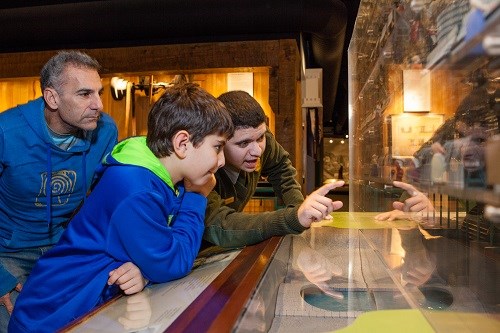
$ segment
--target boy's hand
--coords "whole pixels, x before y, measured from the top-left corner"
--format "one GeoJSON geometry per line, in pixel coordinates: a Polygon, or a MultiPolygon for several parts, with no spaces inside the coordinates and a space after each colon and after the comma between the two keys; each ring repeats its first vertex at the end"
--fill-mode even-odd
{"type": "Polygon", "coordinates": [[[298,210],[298,218],[301,225],[307,228],[310,227],[311,223],[319,221],[323,219],[330,219],[331,217],[330,213],[342,207],[343,203],[340,201],[333,201],[326,196],[330,190],[344,185],[344,181],[338,181],[324,185],[309,195],[300,206],[298,210]]]}
{"type": "Polygon", "coordinates": [[[148,282],[146,279],[144,279],[138,267],[134,264],[130,262],[127,262],[109,273],[108,285],[117,284],[123,292],[128,295],[136,293],[142,291],[148,282]]]}
{"type": "MultiPolygon", "coordinates": [[[[9,314],[12,314],[13,308],[14,307],[11,300],[10,296],[11,292],[8,292],[8,293],[0,297],[0,305],[1,305],[5,306],[9,314]]],[[[22,284],[18,283],[15,288],[16,291],[21,292],[22,288],[22,284]]]]}
{"type": "Polygon", "coordinates": [[[184,179],[184,184],[186,191],[199,193],[200,194],[206,197],[208,196],[211,191],[212,191],[216,184],[216,179],[214,174],[212,174],[210,178],[205,184],[201,185],[196,185],[192,184],[190,180],[186,179],[184,179]]]}

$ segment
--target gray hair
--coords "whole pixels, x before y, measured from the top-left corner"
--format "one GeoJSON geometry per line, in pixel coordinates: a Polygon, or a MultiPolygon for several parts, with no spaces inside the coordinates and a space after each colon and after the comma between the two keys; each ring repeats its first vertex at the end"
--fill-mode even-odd
{"type": "Polygon", "coordinates": [[[98,72],[100,71],[101,67],[97,60],[83,52],[74,50],[68,51],[60,51],[50,59],[47,62],[43,67],[40,73],[40,81],[42,93],[46,88],[50,87],[58,90],[60,87],[64,78],[62,75],[66,67],[70,65],[80,68],[94,69],[98,72]]]}

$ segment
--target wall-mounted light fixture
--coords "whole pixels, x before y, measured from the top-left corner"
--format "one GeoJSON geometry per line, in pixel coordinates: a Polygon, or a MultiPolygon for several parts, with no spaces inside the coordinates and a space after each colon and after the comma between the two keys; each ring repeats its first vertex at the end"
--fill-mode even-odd
{"type": "Polygon", "coordinates": [[[140,76],[139,83],[134,83],[124,79],[117,77],[112,77],[110,82],[111,90],[111,94],[114,100],[122,100],[126,96],[127,92],[127,85],[130,84],[130,88],[132,95],[138,90],[144,92],[146,96],[150,96],[151,97],[163,89],[173,84],[183,82],[187,82],[187,78],[183,75],[176,75],[173,81],[168,83],[166,82],[154,82],[152,74],[151,76],[140,76]]]}
{"type": "Polygon", "coordinates": [[[136,136],[135,98],[134,98],[136,90],[143,91],[150,99],[150,105],[153,101],[152,96],[171,85],[177,84],[188,81],[185,75],[176,75],[171,83],[162,82],[153,82],[153,75],[150,76],[141,76],[138,84],[129,81],[118,77],[112,77],[110,81],[111,93],[113,99],[118,101],[123,99],[125,96],[125,128],[128,134],[129,135],[136,136]]]}
{"type": "Polygon", "coordinates": [[[111,90],[111,94],[114,100],[122,100],[125,95],[128,81],[118,77],[112,77],[110,82],[111,90]]]}

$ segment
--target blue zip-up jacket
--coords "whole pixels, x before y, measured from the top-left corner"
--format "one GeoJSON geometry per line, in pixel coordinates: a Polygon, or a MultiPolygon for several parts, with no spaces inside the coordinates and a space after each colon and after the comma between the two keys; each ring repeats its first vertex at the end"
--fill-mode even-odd
{"type": "MultiPolygon", "coordinates": [[[[113,147],[117,141],[117,128],[111,117],[103,112],[96,130],[87,133],[85,138],[81,143],[65,151],[57,147],[49,135],[44,116],[44,101],[42,97],[0,113],[0,252],[13,252],[26,248],[53,245],[58,241],[69,218],[85,197],[87,191],[90,187],[96,170],[99,166],[102,159],[113,147]],[[46,191],[50,183],[52,191],[46,191]],[[48,200],[51,204],[47,205],[48,200]]],[[[14,288],[18,281],[0,265],[0,295],[3,295],[14,288]]]]}
{"type": "Polygon", "coordinates": [[[136,137],[121,142],[115,147],[111,156],[107,156],[104,163],[102,176],[82,207],[72,220],[59,242],[38,261],[17,300],[9,325],[9,332],[53,332],[118,294],[119,287],[106,285],[109,272],[127,262],[132,262],[139,267],[144,277],[154,283],[160,283],[186,276],[191,269],[200,247],[204,228],[204,216],[207,200],[203,195],[186,191],[181,183],[174,187],[167,170],[148,148],[144,137],[136,137]]]}

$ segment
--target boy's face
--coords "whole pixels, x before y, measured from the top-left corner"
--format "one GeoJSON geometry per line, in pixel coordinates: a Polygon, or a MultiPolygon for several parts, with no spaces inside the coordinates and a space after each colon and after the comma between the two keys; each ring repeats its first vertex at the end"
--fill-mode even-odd
{"type": "Polygon", "coordinates": [[[200,186],[208,182],[207,181],[212,177],[215,172],[225,164],[225,158],[223,150],[227,138],[225,136],[215,135],[208,135],[198,147],[193,147],[192,153],[188,156],[190,168],[185,170],[185,177],[189,179],[192,184],[200,186]]]}
{"type": "Polygon", "coordinates": [[[224,152],[227,166],[237,171],[242,170],[246,172],[253,172],[256,168],[260,157],[264,151],[266,143],[265,135],[266,131],[266,124],[264,123],[255,128],[239,128],[235,130],[234,134],[224,147],[224,152]]]}

